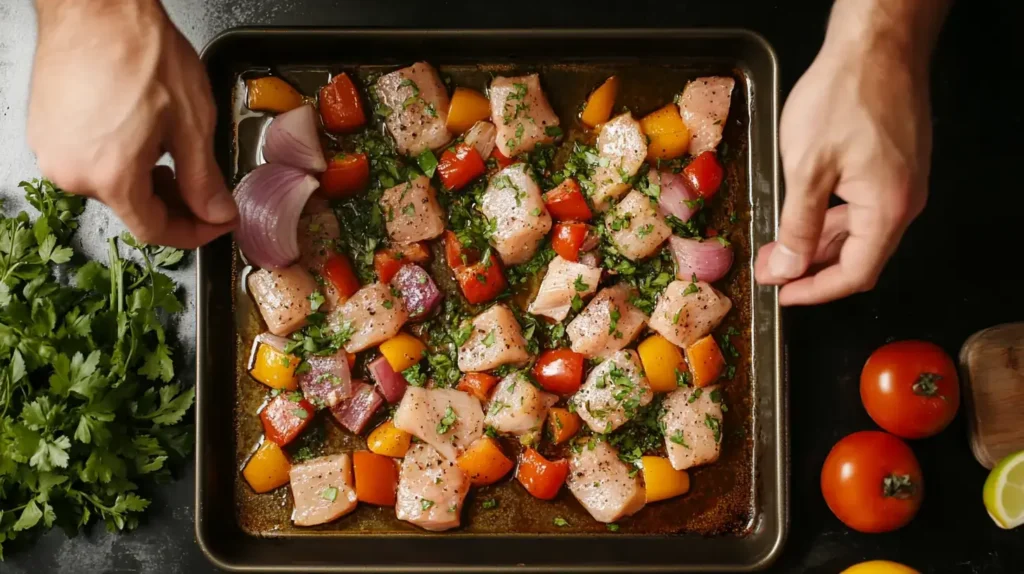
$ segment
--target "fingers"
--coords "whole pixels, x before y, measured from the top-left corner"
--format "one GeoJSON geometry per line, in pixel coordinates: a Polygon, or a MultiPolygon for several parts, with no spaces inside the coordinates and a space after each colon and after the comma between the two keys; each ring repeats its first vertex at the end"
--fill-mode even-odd
{"type": "Polygon", "coordinates": [[[784,163],[787,190],[780,221],[779,235],[776,246],[767,257],[764,282],[783,283],[801,276],[806,272],[812,261],[817,248],[828,204],[828,200],[836,181],[835,173],[823,159],[799,159],[784,163]]]}
{"type": "Polygon", "coordinates": [[[174,159],[177,185],[183,201],[197,218],[209,224],[224,224],[232,222],[237,216],[237,208],[232,195],[226,186],[213,152],[212,143],[212,128],[208,129],[185,121],[176,121],[172,127],[168,145],[168,149],[174,159]]]}
{"type": "MultiPolygon", "coordinates": [[[[840,249],[849,235],[849,227],[848,206],[844,204],[830,209],[826,212],[818,243],[810,260],[809,269],[832,263],[839,257],[840,249]]],[[[771,285],[785,284],[787,280],[776,277],[769,271],[768,264],[772,253],[780,243],[772,242],[760,248],[755,264],[755,278],[760,284],[771,285]]]]}

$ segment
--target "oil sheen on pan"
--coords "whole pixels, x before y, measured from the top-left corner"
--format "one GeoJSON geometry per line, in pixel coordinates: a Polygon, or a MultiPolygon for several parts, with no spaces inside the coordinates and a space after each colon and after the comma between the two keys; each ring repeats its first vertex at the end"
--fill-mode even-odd
{"type": "MultiPolygon", "coordinates": [[[[703,208],[707,235],[724,234],[734,253],[734,263],[726,276],[713,284],[732,301],[732,308],[713,333],[728,363],[718,385],[727,410],[722,413],[720,455],[716,462],[687,469],[691,486],[686,494],[646,505],[634,515],[616,520],[614,528],[595,520],[564,485],[553,500],[541,500],[529,494],[511,472],[492,486],[472,487],[462,509],[460,526],[447,532],[475,534],[663,534],[742,535],[751,528],[753,511],[751,338],[749,212],[746,133],[748,120],[742,83],[738,79],[717,151],[725,174],[721,189],[703,208]]],[[[712,75],[742,78],[733,70],[644,65],[561,64],[524,67],[496,66],[438,66],[450,94],[455,87],[473,88],[484,94],[493,77],[538,73],[545,94],[561,122],[557,151],[549,158],[531,161],[535,168],[558,173],[572,157],[572,141],[595,146],[597,130],[587,130],[579,119],[582,104],[591,92],[613,74],[619,82],[612,118],[629,110],[637,120],[673,102],[691,79],[712,75]]],[[[247,371],[254,339],[266,329],[256,305],[240,285],[248,269],[236,255],[234,301],[238,335],[235,353],[236,374],[235,437],[235,497],[238,523],[246,533],[267,536],[322,535],[357,535],[365,532],[414,534],[427,532],[396,518],[394,507],[361,504],[340,519],[308,528],[292,523],[292,494],[288,486],[257,495],[240,472],[263,439],[264,429],[259,414],[271,398],[270,389],[254,380],[247,371]]],[[[243,85],[246,79],[273,75],[284,79],[312,98],[334,73],[347,72],[362,92],[382,74],[397,69],[374,67],[342,70],[300,67],[239,70],[235,106],[235,182],[260,162],[260,145],[267,127],[267,116],[246,110],[243,85]]],[[[318,413],[299,437],[283,448],[294,459],[366,449],[366,435],[395,411],[386,404],[379,409],[360,436],[342,429],[327,411],[318,413]]],[[[463,300],[460,287],[447,263],[443,237],[428,242],[432,255],[427,271],[445,297],[463,300]]],[[[544,268],[512,287],[504,303],[525,310],[544,274],[544,268]]],[[[373,383],[367,365],[379,356],[375,346],[359,354],[351,377],[373,383]]],[[[444,305],[429,323],[405,326],[404,330],[430,342],[430,329],[444,324],[444,305]]],[[[553,446],[548,436],[540,440],[539,452],[551,460],[568,456],[571,442],[553,446]]],[[[506,456],[517,462],[523,448],[519,438],[501,435],[497,439],[506,456]]],[[[644,454],[666,456],[662,438],[647,445],[644,454]]],[[[617,448],[628,459],[638,444],[618,439],[617,448]]],[[[326,136],[329,147],[351,147],[350,138],[326,136]]],[[[633,349],[653,333],[646,326],[627,349],[633,349]]],[[[366,103],[367,116],[379,126],[381,115],[373,115],[374,102],[366,103]]],[[[472,317],[492,303],[465,306],[472,317]]],[[[644,423],[636,419],[611,435],[644,423]]],[[[549,191],[551,183],[541,176],[541,191],[549,191]]],[[[612,285],[606,269],[601,288],[612,285]]],[[[335,211],[344,220],[349,205],[335,211]]],[[[671,256],[666,255],[668,273],[672,274],[671,256]]],[[[665,162],[663,169],[672,170],[673,163],[665,162]]],[[[439,189],[438,194],[459,193],[439,189]]],[[[566,407],[564,397],[557,406],[566,407]]]]}

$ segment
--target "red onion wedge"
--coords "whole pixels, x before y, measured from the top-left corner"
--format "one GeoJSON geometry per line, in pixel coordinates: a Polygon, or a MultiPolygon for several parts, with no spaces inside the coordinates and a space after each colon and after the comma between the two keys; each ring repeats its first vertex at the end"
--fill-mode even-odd
{"type": "Polygon", "coordinates": [[[299,218],[308,199],[320,185],[316,178],[296,168],[277,164],[264,164],[254,169],[241,180],[234,190],[234,197],[239,210],[240,222],[234,237],[248,262],[263,268],[283,268],[295,262],[300,256],[297,234],[299,218]]]}
{"type": "Polygon", "coordinates": [[[318,405],[332,407],[352,396],[352,384],[346,351],[340,351],[332,355],[326,356],[308,355],[305,360],[310,366],[309,370],[299,375],[298,382],[306,398],[318,405]]]}
{"type": "Polygon", "coordinates": [[[672,236],[669,240],[669,246],[676,263],[678,280],[691,281],[695,274],[698,281],[714,282],[725,276],[733,263],[734,256],[732,248],[715,239],[703,240],[689,239],[672,236]]]}
{"type": "Polygon", "coordinates": [[[311,105],[307,104],[276,116],[271,122],[266,132],[263,148],[263,155],[267,162],[284,165],[312,172],[324,172],[327,167],[317,130],[318,114],[311,105]]]}
{"type": "Polygon", "coordinates": [[[689,186],[685,179],[680,175],[665,171],[660,172],[652,171],[648,174],[650,185],[660,185],[660,194],[658,202],[659,211],[664,216],[672,215],[686,223],[699,209],[693,202],[700,197],[689,186]]]}
{"type": "Polygon", "coordinates": [[[331,413],[342,426],[352,432],[358,434],[362,432],[373,415],[382,405],[384,401],[372,386],[360,381],[353,381],[353,393],[351,397],[329,408],[331,413]]]}
{"type": "Polygon", "coordinates": [[[484,160],[489,158],[495,146],[496,132],[496,127],[492,123],[485,121],[477,121],[464,136],[464,143],[475,148],[484,160]]]}
{"type": "Polygon", "coordinates": [[[401,400],[405,393],[408,384],[401,373],[397,373],[390,365],[385,357],[381,356],[368,364],[367,368],[371,376],[377,384],[380,394],[390,403],[395,403],[401,400]]]}
{"type": "Polygon", "coordinates": [[[409,320],[414,321],[426,318],[434,309],[441,300],[442,296],[429,274],[420,266],[413,264],[408,264],[401,267],[391,282],[394,288],[398,289],[402,296],[406,307],[409,312],[409,320]]]}

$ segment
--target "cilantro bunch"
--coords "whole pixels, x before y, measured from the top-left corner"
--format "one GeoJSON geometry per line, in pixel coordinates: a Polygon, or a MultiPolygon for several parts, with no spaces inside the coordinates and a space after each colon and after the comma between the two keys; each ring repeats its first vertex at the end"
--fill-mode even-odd
{"type": "Polygon", "coordinates": [[[127,235],[120,238],[141,263],[123,257],[117,239],[110,239],[107,266],[93,260],[77,266],[69,242],[84,206],[84,199],[60,191],[47,181],[22,182],[29,203],[41,213],[34,221],[24,211],[13,218],[0,215],[0,560],[4,544],[20,536],[40,534],[56,524],[71,533],[100,517],[111,531],[132,529],[149,503],[143,493],[153,484],[170,479],[169,464],[183,460],[192,446],[191,425],[183,420],[194,401],[194,388],[176,384],[171,342],[165,329],[168,317],[183,310],[173,280],[156,269],[172,266],[183,258],[180,250],[146,246],[127,235]]]}

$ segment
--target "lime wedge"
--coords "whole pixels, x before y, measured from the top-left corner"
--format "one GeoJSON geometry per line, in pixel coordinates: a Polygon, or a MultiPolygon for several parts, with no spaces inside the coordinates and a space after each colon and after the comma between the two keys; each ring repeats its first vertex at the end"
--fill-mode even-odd
{"type": "Polygon", "coordinates": [[[1024,450],[1008,456],[997,464],[990,473],[983,488],[983,498],[984,504],[989,514],[999,527],[1006,529],[1011,529],[1024,524],[1024,450]]]}

